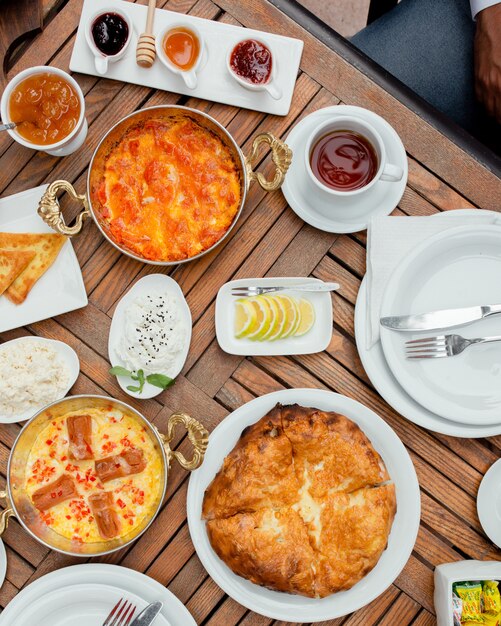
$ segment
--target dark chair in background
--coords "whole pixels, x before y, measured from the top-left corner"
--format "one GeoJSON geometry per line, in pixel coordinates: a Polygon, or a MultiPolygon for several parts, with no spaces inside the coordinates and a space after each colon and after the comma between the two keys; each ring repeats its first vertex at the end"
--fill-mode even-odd
{"type": "Polygon", "coordinates": [[[398,4],[398,0],[371,0],[369,8],[367,24],[371,23],[393,8],[398,4]]]}

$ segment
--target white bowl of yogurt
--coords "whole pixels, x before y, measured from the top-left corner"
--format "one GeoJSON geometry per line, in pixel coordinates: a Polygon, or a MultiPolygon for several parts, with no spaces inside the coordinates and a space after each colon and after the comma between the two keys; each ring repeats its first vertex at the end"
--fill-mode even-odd
{"type": "MultiPolygon", "coordinates": [[[[152,374],[161,374],[173,379],[181,372],[187,357],[191,341],[192,325],[191,312],[181,289],[176,281],[164,274],[151,274],[137,281],[118,303],[111,324],[108,349],[110,362],[113,367],[120,366],[136,374],[142,369],[145,377],[152,374]]],[[[135,387],[139,384],[129,376],[117,376],[118,384],[128,395],[140,399],[151,399],[164,390],[146,381],[141,392],[131,390],[127,387],[135,387]]]]}

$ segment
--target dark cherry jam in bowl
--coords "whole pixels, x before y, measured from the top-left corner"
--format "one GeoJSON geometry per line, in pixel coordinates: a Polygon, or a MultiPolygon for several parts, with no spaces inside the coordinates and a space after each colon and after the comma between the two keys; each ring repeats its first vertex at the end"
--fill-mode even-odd
{"type": "Polygon", "coordinates": [[[127,42],[129,37],[129,28],[126,20],[120,14],[112,12],[106,12],[95,18],[92,24],[91,29],[92,38],[97,49],[103,54],[107,56],[115,56],[123,49],[127,42]]]}
{"type": "Polygon", "coordinates": [[[265,85],[270,81],[273,68],[273,60],[271,50],[263,43],[254,39],[249,39],[240,42],[235,46],[231,52],[229,60],[229,65],[232,72],[241,79],[253,85],[265,85]]]}
{"type": "Polygon", "coordinates": [[[370,141],[360,134],[353,130],[332,130],[318,139],[314,144],[310,154],[310,164],[312,172],[319,181],[330,189],[347,192],[360,189],[368,185],[375,177],[379,166],[376,152],[370,141]]]}

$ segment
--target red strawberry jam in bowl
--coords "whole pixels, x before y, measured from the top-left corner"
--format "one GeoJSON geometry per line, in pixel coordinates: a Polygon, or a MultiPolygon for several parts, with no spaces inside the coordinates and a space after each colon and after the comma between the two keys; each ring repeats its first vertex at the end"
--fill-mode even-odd
{"type": "Polygon", "coordinates": [[[227,57],[227,68],[232,77],[243,87],[252,91],[265,91],[273,98],[277,100],[282,97],[282,92],[277,86],[274,79],[276,74],[276,62],[273,54],[268,45],[260,40],[253,38],[239,41],[229,50],[227,57]]]}

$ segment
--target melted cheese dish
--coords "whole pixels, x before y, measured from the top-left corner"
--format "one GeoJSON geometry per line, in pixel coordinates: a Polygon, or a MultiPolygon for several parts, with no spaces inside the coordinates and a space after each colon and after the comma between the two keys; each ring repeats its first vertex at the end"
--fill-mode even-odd
{"type": "Polygon", "coordinates": [[[208,249],[221,239],[231,225],[240,205],[241,185],[239,169],[229,149],[221,139],[186,115],[185,117],[161,117],[142,122],[129,129],[104,157],[96,160],[91,181],[91,201],[101,224],[107,233],[116,243],[142,258],[155,261],[174,262],[190,258],[208,249]]]}
{"type": "Polygon", "coordinates": [[[40,432],[31,450],[27,463],[25,491],[37,509],[42,522],[59,534],[73,541],[85,543],[101,542],[127,535],[137,527],[156,509],[163,485],[163,471],[162,458],[146,428],[118,410],[90,409],[74,412],[54,419],[40,432]]]}

